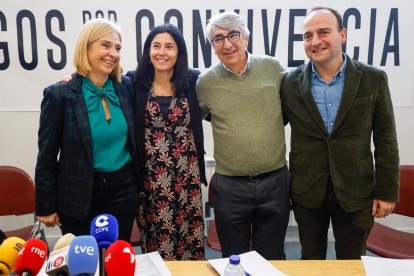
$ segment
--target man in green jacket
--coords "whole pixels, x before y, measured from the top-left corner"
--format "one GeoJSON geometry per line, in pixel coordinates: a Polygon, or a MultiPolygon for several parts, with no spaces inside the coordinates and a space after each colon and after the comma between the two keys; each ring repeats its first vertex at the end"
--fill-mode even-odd
{"type": "Polygon", "coordinates": [[[283,107],[291,126],[291,150],[290,154],[291,190],[294,211],[302,247],[302,259],[326,259],[327,235],[330,222],[332,222],[337,259],[357,259],[366,252],[366,240],[373,225],[374,217],[384,217],[391,213],[398,199],[399,185],[399,156],[392,103],[386,73],[380,70],[353,60],[341,51],[342,44],[346,43],[346,30],[342,26],[342,19],[338,12],[330,8],[318,7],[312,9],[306,16],[302,27],[305,52],[311,61],[287,74],[282,84],[281,95],[283,107]],[[371,151],[371,137],[375,148],[373,155],[371,151]]]}

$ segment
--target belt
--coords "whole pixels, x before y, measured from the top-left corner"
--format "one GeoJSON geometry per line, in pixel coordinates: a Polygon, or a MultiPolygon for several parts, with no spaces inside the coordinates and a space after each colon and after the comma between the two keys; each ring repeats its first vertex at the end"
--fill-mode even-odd
{"type": "Polygon", "coordinates": [[[247,178],[252,181],[257,180],[263,179],[273,174],[278,171],[279,171],[285,167],[283,167],[281,168],[267,172],[258,174],[256,175],[252,175],[242,176],[240,177],[247,178]]]}

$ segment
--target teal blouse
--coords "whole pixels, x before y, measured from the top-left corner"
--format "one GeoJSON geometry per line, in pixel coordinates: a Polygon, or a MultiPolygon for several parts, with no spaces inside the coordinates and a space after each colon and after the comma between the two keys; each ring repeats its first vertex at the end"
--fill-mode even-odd
{"type": "Polygon", "coordinates": [[[119,99],[116,93],[111,79],[107,80],[102,89],[99,88],[86,77],[82,77],[82,89],[87,109],[90,125],[92,138],[94,167],[95,171],[107,172],[111,172],[119,169],[132,159],[127,142],[127,133],[128,129],[126,120],[122,111],[119,99]],[[106,97],[111,117],[110,123],[106,121],[102,100],[103,95],[106,97]]]}

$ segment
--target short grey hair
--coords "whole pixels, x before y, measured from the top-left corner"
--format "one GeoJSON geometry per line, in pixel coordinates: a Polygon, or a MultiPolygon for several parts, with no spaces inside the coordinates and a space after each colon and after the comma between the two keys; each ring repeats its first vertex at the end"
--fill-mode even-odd
{"type": "Polygon", "coordinates": [[[225,11],[227,12],[220,13],[212,17],[207,25],[206,30],[207,36],[210,42],[212,41],[214,29],[219,28],[228,30],[233,29],[236,27],[239,27],[244,37],[247,38],[250,34],[250,32],[247,27],[245,21],[241,16],[236,13],[232,11],[225,11]]]}

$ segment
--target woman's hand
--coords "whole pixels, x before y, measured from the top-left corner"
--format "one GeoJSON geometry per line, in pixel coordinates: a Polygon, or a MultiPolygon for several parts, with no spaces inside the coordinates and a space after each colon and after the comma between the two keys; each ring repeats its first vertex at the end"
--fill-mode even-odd
{"type": "Polygon", "coordinates": [[[54,227],[56,225],[61,226],[60,220],[58,214],[56,213],[51,214],[53,215],[45,216],[37,216],[37,219],[46,225],[46,227],[54,227]]]}

